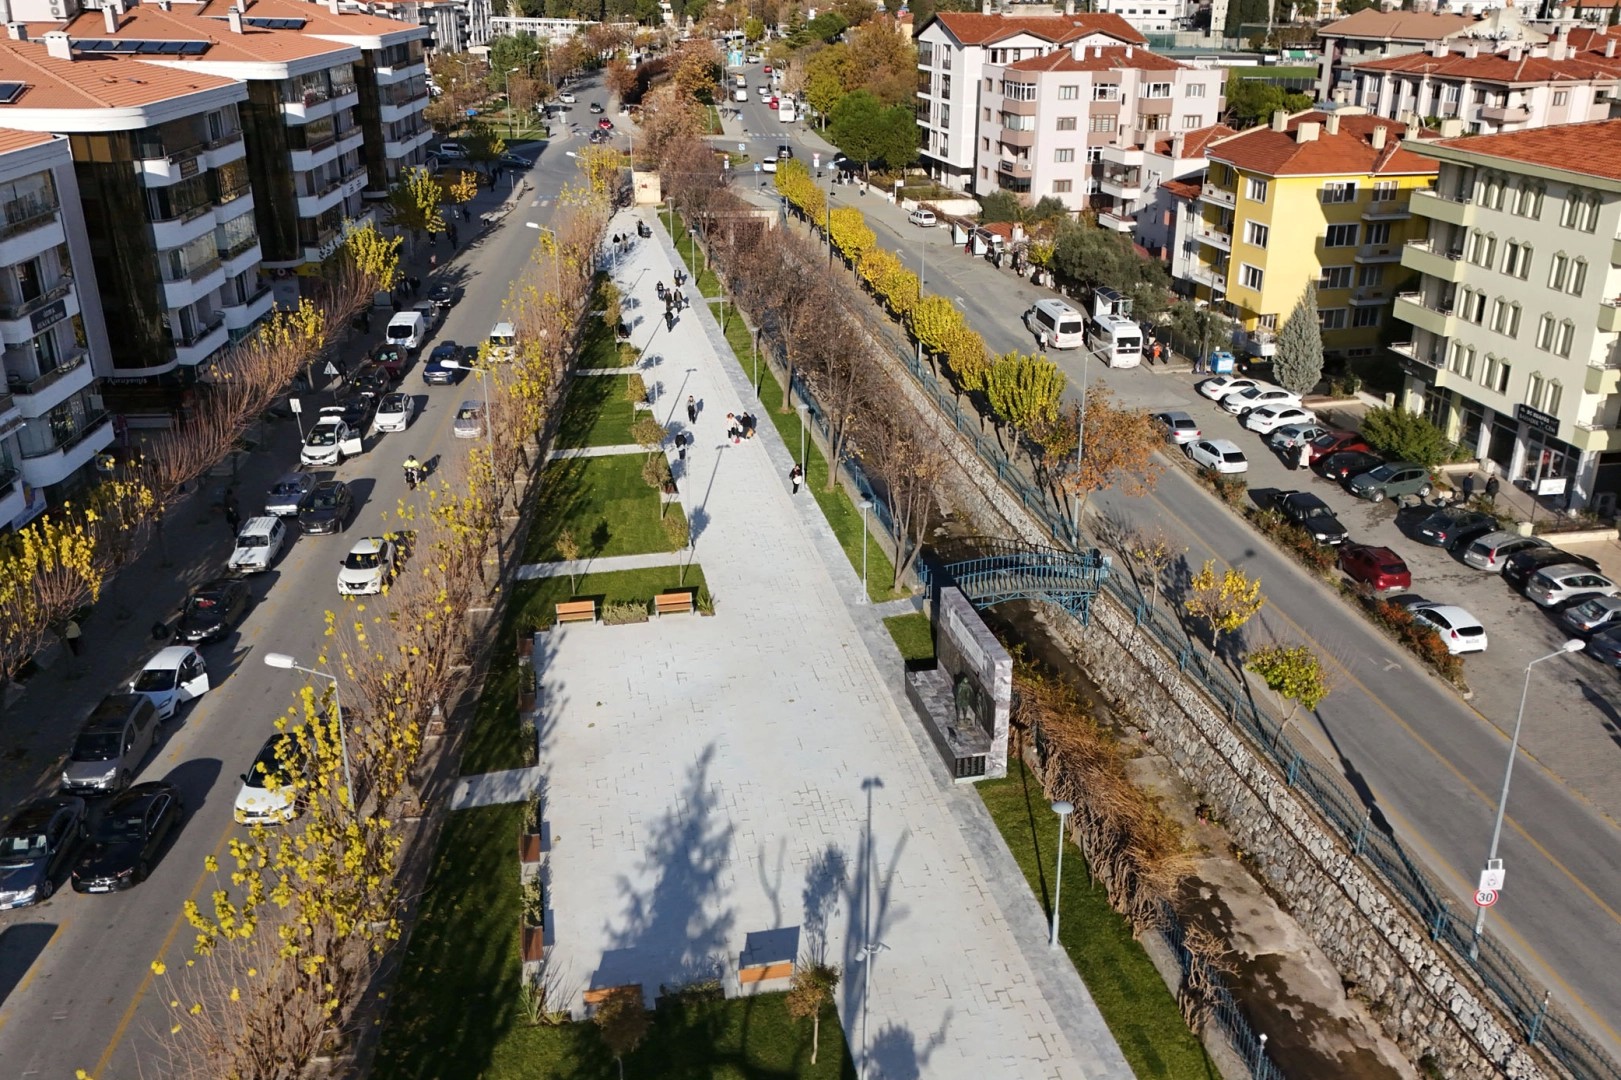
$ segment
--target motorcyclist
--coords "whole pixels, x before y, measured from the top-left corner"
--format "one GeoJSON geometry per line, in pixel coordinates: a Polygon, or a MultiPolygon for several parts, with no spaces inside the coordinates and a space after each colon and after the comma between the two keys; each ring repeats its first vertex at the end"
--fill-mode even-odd
{"type": "Polygon", "coordinates": [[[403,464],[405,479],[410,489],[414,490],[422,478],[422,465],[413,454],[407,456],[403,464]]]}

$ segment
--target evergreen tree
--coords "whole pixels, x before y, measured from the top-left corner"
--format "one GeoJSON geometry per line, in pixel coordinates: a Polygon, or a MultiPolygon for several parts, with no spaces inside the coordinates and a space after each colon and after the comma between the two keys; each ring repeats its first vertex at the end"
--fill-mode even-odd
{"type": "Polygon", "coordinates": [[[1279,334],[1274,369],[1280,385],[1302,395],[1314,388],[1322,375],[1323,355],[1316,286],[1311,283],[1298,301],[1279,334]]]}

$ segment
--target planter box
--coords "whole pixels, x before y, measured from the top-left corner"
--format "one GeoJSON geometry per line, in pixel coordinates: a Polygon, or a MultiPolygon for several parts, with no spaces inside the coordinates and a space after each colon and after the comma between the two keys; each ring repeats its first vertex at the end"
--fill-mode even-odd
{"type": "Polygon", "coordinates": [[[521,833],[519,839],[519,852],[520,862],[526,864],[536,864],[540,862],[542,851],[542,836],[538,833],[521,833]]]}
{"type": "Polygon", "coordinates": [[[532,927],[525,924],[522,929],[522,959],[526,962],[537,962],[543,960],[545,948],[543,927],[532,927]]]}

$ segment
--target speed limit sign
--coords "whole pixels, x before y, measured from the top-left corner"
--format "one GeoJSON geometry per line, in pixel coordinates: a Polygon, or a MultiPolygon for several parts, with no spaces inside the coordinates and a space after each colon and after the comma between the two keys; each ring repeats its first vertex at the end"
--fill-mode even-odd
{"type": "Polygon", "coordinates": [[[1493,906],[1497,901],[1499,895],[1496,891],[1488,889],[1482,889],[1476,891],[1474,895],[1474,901],[1477,906],[1483,908],[1487,908],[1493,906]]]}

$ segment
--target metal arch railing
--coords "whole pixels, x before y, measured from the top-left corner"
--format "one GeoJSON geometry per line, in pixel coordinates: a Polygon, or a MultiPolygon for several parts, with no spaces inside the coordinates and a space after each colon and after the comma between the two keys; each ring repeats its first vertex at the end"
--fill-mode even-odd
{"type": "Polygon", "coordinates": [[[1111,569],[1111,559],[1095,549],[1080,552],[1024,543],[997,537],[977,537],[951,543],[951,549],[971,554],[948,562],[937,559],[918,568],[925,587],[957,586],[977,609],[1011,601],[1030,599],[1054,604],[1084,622],[1089,622],[1091,601],[1103,587],[1111,569]]]}

